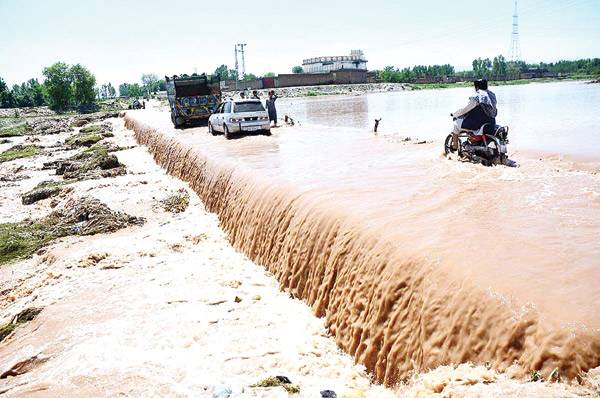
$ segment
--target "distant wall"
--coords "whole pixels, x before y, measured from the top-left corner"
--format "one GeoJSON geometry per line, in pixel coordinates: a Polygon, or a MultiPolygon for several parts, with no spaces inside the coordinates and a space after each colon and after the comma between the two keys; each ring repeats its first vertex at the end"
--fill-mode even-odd
{"type": "Polygon", "coordinates": [[[223,91],[252,90],[275,88],[337,84],[360,84],[369,82],[369,73],[367,70],[345,69],[325,73],[281,74],[275,77],[270,77],[253,80],[236,82],[235,80],[231,80],[221,81],[221,88],[223,91]]]}

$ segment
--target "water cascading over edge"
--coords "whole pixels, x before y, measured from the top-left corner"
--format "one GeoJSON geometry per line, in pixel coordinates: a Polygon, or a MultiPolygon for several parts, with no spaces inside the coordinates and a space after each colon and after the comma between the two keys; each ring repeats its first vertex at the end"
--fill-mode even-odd
{"type": "Polygon", "coordinates": [[[422,258],[409,258],[392,242],[387,241],[379,234],[362,226],[360,221],[332,205],[315,200],[309,194],[259,178],[231,164],[216,163],[207,155],[172,136],[160,132],[129,114],[125,117],[126,127],[132,129],[138,142],[148,147],[156,162],[174,176],[188,182],[209,210],[217,214],[233,245],[273,273],[283,287],[310,305],[317,316],[323,316],[338,345],[366,367],[378,382],[392,385],[410,376],[411,372],[427,370],[443,365],[467,362],[486,363],[501,371],[516,362],[524,375],[534,368],[547,375],[557,367],[562,377],[575,378],[582,372],[600,365],[600,337],[595,332],[551,327],[542,322],[535,311],[516,312],[499,299],[465,281],[459,282],[422,258]]]}

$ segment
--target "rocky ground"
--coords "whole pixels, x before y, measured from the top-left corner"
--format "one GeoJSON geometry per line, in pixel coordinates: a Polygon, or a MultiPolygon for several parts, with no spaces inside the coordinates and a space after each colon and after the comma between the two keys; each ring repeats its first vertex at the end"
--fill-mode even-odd
{"type": "MultiPolygon", "coordinates": [[[[584,378],[584,385],[557,383],[553,380],[519,381],[481,366],[442,367],[420,375],[393,389],[372,385],[368,375],[347,355],[339,351],[322,323],[305,304],[281,290],[274,277],[231,247],[214,214],[208,213],[195,194],[182,182],[166,175],[114,114],[102,114],[62,117],[50,115],[39,121],[14,121],[0,130],[8,141],[0,145],[0,396],[57,397],[85,396],[318,397],[531,396],[578,397],[599,395],[600,386],[592,384],[597,378],[584,378]]],[[[289,127],[281,127],[273,135],[285,134],[289,127]]]]}

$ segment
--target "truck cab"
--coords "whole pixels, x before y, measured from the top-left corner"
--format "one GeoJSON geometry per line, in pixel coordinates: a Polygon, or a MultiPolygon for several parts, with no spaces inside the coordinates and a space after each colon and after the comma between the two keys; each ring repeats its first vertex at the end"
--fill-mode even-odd
{"type": "Polygon", "coordinates": [[[176,128],[181,128],[186,124],[193,121],[207,120],[219,104],[221,99],[221,93],[219,81],[208,77],[204,74],[199,75],[195,74],[189,75],[174,75],[171,77],[165,76],[167,93],[171,114],[171,120],[176,128]]]}

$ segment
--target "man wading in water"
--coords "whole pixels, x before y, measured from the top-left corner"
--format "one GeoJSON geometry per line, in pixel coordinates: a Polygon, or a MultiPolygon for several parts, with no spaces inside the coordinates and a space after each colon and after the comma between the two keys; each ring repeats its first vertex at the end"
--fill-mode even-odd
{"type": "Polygon", "coordinates": [[[274,126],[277,126],[277,113],[275,105],[275,102],[278,97],[275,94],[274,90],[270,90],[268,94],[269,98],[267,99],[265,104],[268,112],[270,122],[274,122],[274,126]]]}
{"type": "Polygon", "coordinates": [[[474,81],[475,94],[469,98],[469,103],[464,107],[451,114],[454,119],[454,126],[452,136],[452,149],[458,150],[458,135],[462,129],[471,130],[479,130],[485,123],[490,123],[492,127],[496,125],[495,118],[497,116],[496,97],[494,93],[488,90],[488,82],[484,79],[474,81]]]}

